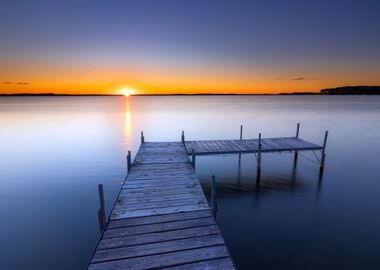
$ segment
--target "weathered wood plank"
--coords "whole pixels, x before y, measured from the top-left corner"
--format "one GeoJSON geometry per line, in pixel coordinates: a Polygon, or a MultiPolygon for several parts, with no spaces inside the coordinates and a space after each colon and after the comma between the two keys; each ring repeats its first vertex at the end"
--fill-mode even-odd
{"type": "Polygon", "coordinates": [[[132,270],[137,270],[158,268],[174,266],[207,260],[225,258],[229,256],[228,252],[224,246],[214,246],[212,247],[207,247],[175,252],[165,253],[157,255],[144,256],[143,259],[139,258],[133,258],[93,264],[89,265],[89,269],[96,270],[110,269],[117,270],[127,269],[132,270]]]}
{"type": "Polygon", "coordinates": [[[137,189],[133,188],[129,188],[129,186],[128,185],[124,185],[122,188],[125,194],[126,193],[138,193],[155,192],[160,191],[179,190],[190,189],[192,190],[196,188],[199,188],[200,190],[200,184],[196,182],[192,182],[194,183],[181,184],[177,185],[173,185],[161,187],[142,187],[137,189]]]}
{"type": "Polygon", "coordinates": [[[194,199],[194,195],[198,195],[201,196],[201,194],[189,194],[185,193],[185,194],[170,195],[164,196],[157,196],[141,197],[135,198],[130,196],[124,195],[120,195],[117,201],[117,203],[122,203],[130,205],[138,204],[143,203],[153,202],[174,201],[185,199],[194,199]]]}
{"type": "Polygon", "coordinates": [[[164,268],[162,269],[173,270],[205,270],[203,269],[212,270],[231,270],[235,269],[235,268],[232,262],[229,258],[225,258],[223,259],[210,260],[202,262],[201,262],[182,265],[168,268],[164,268]]]}
{"type": "Polygon", "coordinates": [[[103,239],[111,238],[128,236],[132,235],[145,234],[149,233],[160,232],[189,228],[205,226],[210,225],[215,225],[215,220],[211,217],[206,217],[190,220],[184,220],[178,221],[164,222],[157,224],[152,224],[136,226],[131,227],[110,229],[104,233],[103,239]]]}
{"type": "Polygon", "coordinates": [[[187,179],[179,180],[175,178],[174,179],[165,181],[135,181],[133,182],[129,181],[125,186],[125,188],[131,189],[148,188],[158,187],[175,186],[181,186],[190,184],[195,182],[195,179],[187,179]]]}
{"type": "Polygon", "coordinates": [[[203,203],[201,204],[193,204],[185,205],[187,204],[176,206],[172,206],[157,208],[148,209],[134,210],[119,210],[115,209],[113,210],[111,215],[111,219],[116,219],[134,217],[153,215],[158,215],[176,213],[185,211],[189,211],[202,210],[209,209],[209,207],[207,203],[203,203]]]}
{"type": "Polygon", "coordinates": [[[215,234],[219,234],[219,230],[216,225],[212,225],[208,226],[183,229],[179,230],[163,232],[140,235],[129,236],[117,238],[106,239],[102,239],[98,245],[98,249],[106,249],[139,245],[151,243],[161,242],[181,239],[192,238],[202,236],[215,234]]]}
{"type": "MultiPolygon", "coordinates": [[[[214,235],[209,235],[198,237],[184,239],[171,241],[162,242],[140,245],[128,247],[119,248],[115,249],[98,250],[95,254],[92,262],[95,263],[107,261],[124,259],[143,256],[186,250],[203,247],[208,247],[225,244],[222,238],[218,233],[214,235]]],[[[228,264],[228,262],[223,262],[223,264],[217,264],[219,265],[228,264]]]]}
{"type": "Polygon", "coordinates": [[[131,193],[124,190],[122,190],[120,194],[124,196],[125,196],[127,200],[129,197],[133,196],[133,198],[143,198],[152,197],[167,196],[174,195],[187,194],[198,195],[202,195],[202,191],[199,189],[183,189],[179,190],[168,190],[158,191],[152,192],[154,191],[144,192],[136,192],[131,195],[131,193]]]}
{"type": "Polygon", "coordinates": [[[194,196],[193,198],[185,199],[181,199],[162,201],[151,202],[141,203],[130,204],[126,203],[127,204],[121,204],[119,203],[115,205],[114,210],[119,211],[136,210],[151,209],[169,207],[188,205],[195,204],[193,205],[200,204],[206,204],[207,202],[205,198],[201,197],[202,196],[196,197],[194,196]]]}
{"type": "Polygon", "coordinates": [[[203,211],[196,211],[177,213],[168,215],[150,216],[134,218],[123,219],[111,221],[108,225],[108,228],[113,229],[111,228],[116,228],[132,226],[136,226],[149,224],[153,224],[167,222],[194,219],[207,217],[211,217],[211,213],[208,209],[203,211]]]}

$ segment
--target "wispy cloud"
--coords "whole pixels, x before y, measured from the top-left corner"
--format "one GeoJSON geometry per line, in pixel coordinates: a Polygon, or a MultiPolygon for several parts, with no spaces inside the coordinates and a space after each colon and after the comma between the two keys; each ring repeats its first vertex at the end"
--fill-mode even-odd
{"type": "MultiPolygon", "coordinates": [[[[13,84],[21,85],[28,85],[31,83],[27,82],[17,82],[16,84],[16,82],[13,84]]],[[[6,81],[2,83],[7,84],[12,84],[14,83],[10,81],[6,81]]]]}
{"type": "Polygon", "coordinates": [[[294,78],[291,80],[299,81],[307,79],[303,77],[299,77],[298,78],[294,78]]]}

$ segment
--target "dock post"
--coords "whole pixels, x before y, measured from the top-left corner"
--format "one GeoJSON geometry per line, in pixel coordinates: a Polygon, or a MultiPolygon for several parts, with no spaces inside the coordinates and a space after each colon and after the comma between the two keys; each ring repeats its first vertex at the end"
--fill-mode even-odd
{"type": "Polygon", "coordinates": [[[257,157],[257,178],[256,180],[257,186],[260,182],[261,174],[261,147],[262,149],[261,144],[261,133],[259,133],[259,139],[257,157]]]}
{"type": "Polygon", "coordinates": [[[194,169],[195,167],[195,160],[196,156],[195,155],[193,147],[192,149],[192,165],[194,169]]]}
{"type": "Polygon", "coordinates": [[[185,138],[184,131],[182,131],[181,140],[183,144],[185,142],[185,138]]]}
{"type": "Polygon", "coordinates": [[[104,196],[103,185],[101,184],[98,185],[99,199],[100,203],[100,207],[98,210],[99,228],[101,233],[103,231],[106,225],[106,218],[105,209],[104,196]]]}
{"type": "MultiPolygon", "coordinates": [[[[242,140],[243,136],[243,125],[241,125],[240,128],[240,140],[242,140]]],[[[241,162],[241,151],[239,154],[239,166],[241,162]]]]}
{"type": "Polygon", "coordinates": [[[141,131],[141,143],[143,144],[145,141],[143,131],[141,131]]]}
{"type": "MultiPolygon", "coordinates": [[[[296,136],[296,138],[299,138],[299,135],[300,123],[297,123],[296,136]]],[[[294,165],[296,164],[298,157],[298,152],[296,149],[294,156],[294,165]]]]}
{"type": "Polygon", "coordinates": [[[327,141],[328,135],[328,131],[325,131],[324,141],[323,143],[323,147],[321,153],[320,170],[321,174],[323,172],[324,168],[325,159],[326,155],[325,152],[327,141]]]}
{"type": "Polygon", "coordinates": [[[128,173],[130,171],[131,167],[131,151],[128,151],[127,160],[127,165],[128,173]]]}
{"type": "Polygon", "coordinates": [[[211,204],[212,214],[215,220],[216,220],[217,209],[216,192],[215,175],[212,175],[211,184],[211,199],[210,197],[211,204]]]}

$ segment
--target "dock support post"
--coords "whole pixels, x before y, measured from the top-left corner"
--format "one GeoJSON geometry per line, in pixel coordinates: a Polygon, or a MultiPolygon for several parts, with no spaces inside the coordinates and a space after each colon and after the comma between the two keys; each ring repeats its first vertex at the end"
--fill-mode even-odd
{"type": "Polygon", "coordinates": [[[216,192],[215,175],[212,175],[211,184],[211,199],[210,197],[211,204],[212,214],[215,220],[216,220],[217,209],[216,192]]]}
{"type": "Polygon", "coordinates": [[[127,160],[127,167],[128,173],[130,171],[131,167],[131,151],[128,151],[127,160]]]}
{"type": "Polygon", "coordinates": [[[184,131],[182,131],[181,140],[183,144],[185,142],[185,138],[184,131]]]}
{"type": "MultiPolygon", "coordinates": [[[[300,123],[297,123],[296,138],[299,138],[299,135],[300,123]]],[[[295,151],[294,158],[294,165],[296,164],[298,157],[298,151],[295,151]]]]}
{"type": "MultiPolygon", "coordinates": [[[[240,128],[240,140],[242,140],[243,136],[243,125],[241,125],[240,128]]],[[[239,153],[239,166],[241,162],[241,153],[239,153]]]]}
{"type": "Polygon", "coordinates": [[[324,141],[323,143],[323,147],[321,153],[320,169],[320,173],[322,173],[324,169],[325,158],[326,156],[325,152],[327,141],[328,135],[328,131],[325,131],[324,141]]]}
{"type": "Polygon", "coordinates": [[[261,133],[259,133],[259,141],[258,145],[257,160],[257,175],[256,184],[259,185],[261,176],[261,133]]]}
{"type": "Polygon", "coordinates": [[[142,145],[145,141],[143,131],[141,131],[141,143],[142,145]]]}
{"type": "Polygon", "coordinates": [[[195,161],[196,155],[195,157],[194,149],[192,149],[192,165],[194,169],[195,167],[195,161]]]}
{"type": "Polygon", "coordinates": [[[98,209],[98,213],[99,227],[101,233],[104,229],[106,225],[106,218],[105,209],[104,196],[103,185],[101,184],[98,185],[99,198],[100,204],[100,208],[98,209]]]}

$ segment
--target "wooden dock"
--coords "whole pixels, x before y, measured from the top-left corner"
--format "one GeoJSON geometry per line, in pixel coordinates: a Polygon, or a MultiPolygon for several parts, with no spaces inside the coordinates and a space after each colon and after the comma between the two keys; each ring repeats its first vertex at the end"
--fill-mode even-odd
{"type": "Polygon", "coordinates": [[[298,122],[295,136],[293,137],[262,138],[260,132],[257,139],[243,139],[243,126],[240,127],[240,139],[232,140],[208,140],[186,141],[184,131],[182,131],[181,141],[185,146],[187,151],[192,157],[192,163],[195,168],[195,160],[196,156],[203,155],[235,154],[239,154],[239,163],[242,154],[248,154],[252,153],[256,154],[257,164],[257,184],[260,180],[261,170],[261,155],[264,153],[269,153],[294,152],[294,164],[296,164],[298,157],[298,153],[304,151],[320,151],[320,159],[316,154],[315,156],[320,165],[320,173],[322,173],[324,169],[324,165],[326,156],[325,152],[328,134],[328,131],[325,132],[324,140],[322,146],[299,138],[300,125],[298,122]]]}
{"type": "MultiPolygon", "coordinates": [[[[248,153],[255,153],[257,161],[257,183],[259,183],[261,168],[261,154],[271,152],[295,152],[295,162],[299,151],[321,151],[320,166],[322,172],[325,159],[325,151],[328,132],[326,131],[323,146],[299,139],[299,123],[295,137],[263,138],[259,135],[258,139],[242,139],[242,125],[240,131],[240,140],[217,140],[185,141],[184,131],[180,142],[146,142],[142,132],[140,148],[132,164],[130,152],[128,152],[128,175],[123,185],[108,221],[105,217],[102,185],[99,189],[101,209],[99,217],[103,232],[88,266],[89,270],[125,269],[236,269],[225,245],[224,241],[215,220],[216,205],[215,194],[212,192],[210,208],[195,173],[195,156],[200,155],[229,154],[239,154],[239,163],[241,154],[248,153]]],[[[213,176],[211,190],[215,190],[215,180],[213,176]]]]}
{"type": "Polygon", "coordinates": [[[142,143],[133,163],[131,164],[129,173],[113,209],[110,218],[94,253],[88,268],[92,270],[119,269],[235,269],[220,232],[212,214],[183,143],[179,142],[155,143],[146,142],[142,139],[142,143]]]}
{"type": "Polygon", "coordinates": [[[279,138],[264,138],[260,140],[258,139],[232,140],[213,140],[191,141],[185,141],[185,145],[188,153],[194,152],[195,155],[229,154],[236,153],[257,153],[260,151],[261,153],[278,152],[308,151],[318,150],[322,150],[323,147],[296,137],[281,137],[279,138]],[[261,150],[259,147],[259,143],[261,143],[261,150]]]}

